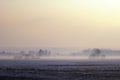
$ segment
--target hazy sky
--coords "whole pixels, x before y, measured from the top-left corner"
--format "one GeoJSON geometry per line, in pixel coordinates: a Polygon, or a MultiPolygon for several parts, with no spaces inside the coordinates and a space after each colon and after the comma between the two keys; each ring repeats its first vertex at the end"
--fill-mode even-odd
{"type": "Polygon", "coordinates": [[[101,48],[109,48],[120,49],[120,36],[119,38],[120,30],[120,0],[0,0],[0,47],[60,47],[58,48],[66,47],[73,48],[71,47],[84,48],[92,48],[96,47],[101,48]]]}

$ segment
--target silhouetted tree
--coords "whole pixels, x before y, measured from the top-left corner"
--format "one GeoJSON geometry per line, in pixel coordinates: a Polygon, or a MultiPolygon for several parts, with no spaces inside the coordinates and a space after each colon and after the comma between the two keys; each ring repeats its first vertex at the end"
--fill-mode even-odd
{"type": "Polygon", "coordinates": [[[105,58],[105,55],[101,53],[101,50],[97,48],[96,48],[92,50],[92,55],[91,53],[90,58],[95,59],[101,59],[105,58]]]}

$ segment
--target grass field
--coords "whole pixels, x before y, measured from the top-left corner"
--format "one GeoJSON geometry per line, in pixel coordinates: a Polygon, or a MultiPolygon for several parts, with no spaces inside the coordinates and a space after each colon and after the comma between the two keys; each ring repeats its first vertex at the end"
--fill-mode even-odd
{"type": "Polygon", "coordinates": [[[60,60],[56,60],[58,61],[52,60],[45,60],[23,61],[5,60],[1,60],[0,63],[0,80],[119,80],[120,78],[120,65],[119,60],[113,60],[95,61],[83,61],[75,60],[77,61],[71,60],[66,60],[68,61],[60,60]]]}

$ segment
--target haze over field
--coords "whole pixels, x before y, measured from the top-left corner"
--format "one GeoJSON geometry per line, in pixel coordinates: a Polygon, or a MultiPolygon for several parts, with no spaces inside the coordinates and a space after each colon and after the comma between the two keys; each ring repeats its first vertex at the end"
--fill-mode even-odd
{"type": "Polygon", "coordinates": [[[73,48],[94,48],[96,47],[101,48],[105,48],[120,49],[119,40],[120,42],[120,37],[118,36],[120,33],[120,5],[120,0],[0,0],[0,47],[52,47],[73,48]]]}
{"type": "Polygon", "coordinates": [[[0,0],[0,80],[120,80],[120,36],[119,38],[120,30],[120,0],[0,0]]]}

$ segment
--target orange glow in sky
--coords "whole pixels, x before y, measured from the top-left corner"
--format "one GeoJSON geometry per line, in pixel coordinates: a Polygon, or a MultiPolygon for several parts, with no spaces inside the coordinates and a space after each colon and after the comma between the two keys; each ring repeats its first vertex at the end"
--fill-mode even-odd
{"type": "Polygon", "coordinates": [[[109,48],[120,49],[119,40],[120,42],[120,36],[119,38],[120,30],[120,0],[0,0],[0,47],[67,47],[88,48],[92,48],[96,47],[103,48],[109,48]]]}

